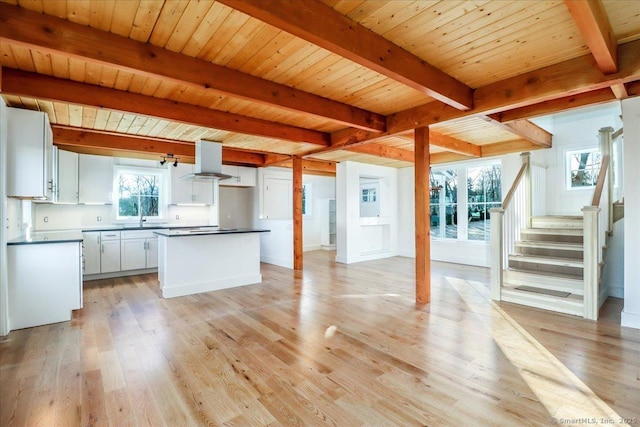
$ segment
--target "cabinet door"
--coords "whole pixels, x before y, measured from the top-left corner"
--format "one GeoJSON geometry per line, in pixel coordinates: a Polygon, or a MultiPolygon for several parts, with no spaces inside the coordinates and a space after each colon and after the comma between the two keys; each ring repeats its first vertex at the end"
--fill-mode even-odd
{"type": "Polygon", "coordinates": [[[52,199],[53,193],[50,188],[54,182],[49,182],[52,178],[52,149],[51,141],[44,138],[50,138],[50,129],[44,129],[49,124],[45,113],[14,108],[7,108],[7,195],[9,196],[52,199]]]}
{"type": "Polygon", "coordinates": [[[263,218],[268,219],[292,219],[292,179],[265,177],[264,181],[263,200],[263,218]]]}
{"type": "Polygon", "coordinates": [[[125,240],[121,240],[121,271],[141,269],[146,268],[146,239],[129,239],[125,240]]]}
{"type": "Polygon", "coordinates": [[[110,240],[104,241],[104,239],[101,243],[101,272],[104,273],[112,272],[116,272],[121,270],[120,265],[120,240],[110,240]]]}
{"type": "Polygon", "coordinates": [[[42,136],[44,152],[44,168],[45,190],[45,196],[50,200],[54,200],[55,194],[57,190],[57,178],[54,174],[55,167],[54,166],[54,156],[53,135],[47,114],[43,114],[43,118],[44,122],[42,126],[42,136]]]}
{"type": "Polygon", "coordinates": [[[62,203],[78,203],[78,155],[79,154],[63,150],[57,150],[57,202],[62,203]]]}
{"type": "Polygon", "coordinates": [[[231,178],[223,179],[219,180],[219,186],[239,186],[239,171],[237,166],[222,165],[221,172],[224,174],[231,175],[231,178]]]}
{"type": "Polygon", "coordinates": [[[101,252],[100,241],[100,232],[85,232],[83,235],[83,273],[87,275],[95,274],[99,274],[101,270],[100,259],[101,252]]]}
{"type": "Polygon", "coordinates": [[[193,181],[193,190],[192,203],[205,204],[209,205],[213,204],[213,181],[193,181]]]}
{"type": "Polygon", "coordinates": [[[256,169],[248,167],[238,167],[238,185],[245,187],[255,187],[257,179],[256,175],[256,169]]]}
{"type": "Polygon", "coordinates": [[[78,163],[79,173],[79,183],[78,187],[79,197],[79,203],[112,204],[113,178],[113,158],[111,157],[80,154],[78,163]]]}
{"type": "Polygon", "coordinates": [[[146,240],[146,248],[147,246],[146,255],[146,268],[158,268],[158,238],[150,238],[146,240]]]}
{"type": "Polygon", "coordinates": [[[193,165],[180,163],[177,167],[171,166],[171,191],[170,204],[186,204],[193,203],[192,199],[193,183],[191,180],[185,180],[180,178],[193,172],[193,165]]]}

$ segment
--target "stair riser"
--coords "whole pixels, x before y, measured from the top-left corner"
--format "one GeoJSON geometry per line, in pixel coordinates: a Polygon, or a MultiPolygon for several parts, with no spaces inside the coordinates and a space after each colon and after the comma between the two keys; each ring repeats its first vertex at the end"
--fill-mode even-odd
{"type": "Polygon", "coordinates": [[[523,231],[521,234],[521,239],[525,240],[545,242],[570,243],[576,243],[583,244],[583,236],[564,235],[556,234],[547,234],[527,233],[523,231]]]}
{"type": "Polygon", "coordinates": [[[583,278],[583,269],[579,267],[574,267],[559,265],[552,265],[533,262],[529,262],[517,260],[509,260],[509,268],[525,270],[532,272],[548,273],[568,275],[581,279],[583,278]]]}
{"type": "Polygon", "coordinates": [[[561,258],[569,258],[579,260],[583,260],[583,250],[565,250],[546,248],[542,248],[522,246],[516,246],[515,249],[516,253],[527,255],[542,256],[549,256],[561,258]]]}
{"type": "Polygon", "coordinates": [[[565,220],[559,219],[542,219],[532,218],[532,228],[541,228],[564,229],[583,229],[583,222],[581,218],[580,220],[572,219],[565,220]]]}

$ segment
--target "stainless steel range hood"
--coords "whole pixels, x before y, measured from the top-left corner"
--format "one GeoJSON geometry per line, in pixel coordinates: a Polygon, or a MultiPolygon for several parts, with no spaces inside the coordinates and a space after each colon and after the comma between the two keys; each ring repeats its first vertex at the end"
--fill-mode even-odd
{"type": "Polygon", "coordinates": [[[195,142],[195,162],[194,173],[183,176],[181,179],[202,180],[215,180],[232,178],[232,176],[227,174],[222,173],[222,143],[200,140],[195,142]]]}

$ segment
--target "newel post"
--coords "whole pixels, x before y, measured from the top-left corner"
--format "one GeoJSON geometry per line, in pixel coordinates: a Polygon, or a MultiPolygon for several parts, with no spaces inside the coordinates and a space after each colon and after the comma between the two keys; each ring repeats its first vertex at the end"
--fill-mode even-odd
{"type": "Polygon", "coordinates": [[[525,218],[525,224],[526,228],[532,228],[532,182],[531,175],[530,152],[525,152],[520,154],[522,163],[528,165],[524,175],[525,195],[525,208],[524,212],[525,218]]]}
{"type": "Polygon", "coordinates": [[[599,245],[598,218],[600,208],[596,206],[586,206],[582,209],[584,230],[583,237],[583,244],[584,254],[583,263],[584,267],[583,278],[584,293],[583,298],[583,317],[587,319],[597,320],[599,307],[599,270],[598,249],[599,245]]]}
{"type": "Polygon", "coordinates": [[[490,274],[491,296],[492,300],[501,301],[501,291],[503,279],[503,235],[502,231],[503,227],[503,219],[505,210],[501,208],[490,208],[490,240],[491,262],[490,274]]]}
{"type": "Polygon", "coordinates": [[[607,179],[607,189],[605,202],[607,207],[607,232],[613,232],[613,209],[612,205],[613,201],[613,186],[614,182],[613,177],[613,162],[611,158],[612,150],[612,135],[615,130],[611,127],[603,127],[599,131],[601,157],[608,156],[610,158],[606,173],[607,179]]]}

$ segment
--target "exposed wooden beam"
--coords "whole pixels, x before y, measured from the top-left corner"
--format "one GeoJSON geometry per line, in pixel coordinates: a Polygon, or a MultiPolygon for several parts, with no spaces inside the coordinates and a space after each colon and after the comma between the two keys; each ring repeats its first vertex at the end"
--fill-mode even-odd
{"type": "MultiPolygon", "coordinates": [[[[131,153],[136,157],[148,158],[152,156],[159,157],[170,153],[179,158],[181,162],[192,163],[195,156],[195,147],[194,143],[133,136],[102,131],[79,130],[72,128],[54,125],[53,132],[54,145],[90,149],[94,152],[99,151],[114,153],[131,153]],[[135,156],[135,152],[140,155],[135,156]]],[[[223,146],[223,163],[262,166],[265,162],[265,155],[231,148],[223,146]]]]}
{"type": "Polygon", "coordinates": [[[413,151],[373,143],[365,145],[346,148],[348,151],[371,155],[396,160],[410,162],[414,162],[414,153],[413,151]]]}
{"type": "Polygon", "coordinates": [[[429,140],[429,144],[442,148],[450,152],[472,157],[481,157],[481,150],[480,146],[455,138],[430,130],[429,140]]]}
{"type": "Polygon", "coordinates": [[[244,116],[148,96],[61,79],[3,67],[2,80],[2,92],[16,95],[115,110],[171,120],[183,123],[222,130],[295,142],[304,142],[324,146],[329,146],[329,135],[325,133],[244,116]]]}
{"type": "Polygon", "coordinates": [[[308,0],[301,2],[285,0],[218,0],[220,2],[314,44],[402,83],[453,107],[466,110],[472,108],[472,92],[471,88],[379,35],[317,0],[308,0]]]}
{"type": "Polygon", "coordinates": [[[293,164],[293,179],[292,181],[293,189],[293,258],[294,270],[303,270],[303,213],[302,198],[303,176],[303,161],[301,157],[295,156],[292,158],[293,164]]]}
{"type": "Polygon", "coordinates": [[[542,128],[527,120],[517,120],[510,122],[501,122],[499,116],[490,115],[483,117],[485,120],[514,134],[532,143],[540,146],[543,148],[550,148],[552,144],[552,134],[551,134],[542,128]]]}
{"type": "Polygon", "coordinates": [[[606,74],[615,73],[617,70],[617,42],[605,10],[600,0],[564,0],[586,43],[593,55],[601,71],[606,74]]]}
{"type": "MultiPolygon", "coordinates": [[[[302,165],[304,175],[305,174],[314,175],[312,174],[330,176],[335,176],[336,172],[336,162],[324,160],[314,159],[309,159],[303,158],[302,165]]],[[[281,167],[292,168],[293,166],[293,162],[292,158],[290,158],[277,165],[281,167]]]]}
{"type": "Polygon", "coordinates": [[[482,157],[488,157],[501,155],[510,153],[519,152],[529,151],[533,150],[542,149],[543,147],[526,140],[519,139],[517,140],[504,142],[492,144],[482,145],[482,157]]]}
{"type": "Polygon", "coordinates": [[[503,122],[510,122],[516,120],[527,119],[552,114],[561,111],[565,111],[589,105],[593,105],[613,101],[615,98],[609,87],[597,90],[555,99],[524,107],[504,111],[491,115],[495,118],[503,122]]]}
{"type": "Polygon", "coordinates": [[[625,84],[621,83],[620,84],[612,85],[610,88],[616,99],[620,100],[625,99],[629,97],[629,93],[627,91],[625,84]]]}
{"type": "MultiPolygon", "coordinates": [[[[73,145],[68,145],[58,143],[54,144],[60,149],[81,154],[102,155],[100,156],[116,157],[140,159],[159,161],[160,159],[158,155],[154,153],[150,153],[118,150],[116,149],[100,148],[88,147],[73,145]]],[[[179,163],[191,164],[195,164],[195,157],[185,156],[179,157],[179,163]]]]}
{"type": "MultiPolygon", "coordinates": [[[[609,87],[620,82],[628,83],[640,80],[640,40],[618,45],[619,71],[615,74],[605,75],[594,66],[594,59],[589,55],[576,58],[516,76],[478,88],[474,92],[474,109],[467,111],[461,111],[439,102],[432,102],[387,116],[387,132],[376,134],[369,132],[362,132],[351,136],[346,145],[360,143],[364,141],[376,141],[391,135],[402,133],[414,128],[471,116],[491,114],[528,106],[609,87]]],[[[331,140],[332,146],[342,142],[332,133],[331,140]]],[[[336,136],[344,137],[345,133],[336,136]]]]}
{"type": "Polygon", "coordinates": [[[266,154],[265,157],[265,161],[263,165],[264,167],[271,166],[278,166],[283,163],[289,161],[291,161],[292,156],[288,155],[270,154],[266,154]]]}
{"type": "Polygon", "coordinates": [[[429,128],[419,128],[415,130],[415,170],[414,174],[415,184],[415,264],[416,272],[415,276],[416,284],[416,302],[420,304],[430,303],[430,279],[431,275],[430,266],[430,192],[429,171],[430,167],[429,146],[429,128]]]}
{"type": "Polygon", "coordinates": [[[461,154],[450,152],[439,152],[435,153],[430,153],[430,164],[439,164],[448,163],[473,159],[473,157],[466,156],[461,154]]]}
{"type": "Polygon", "coordinates": [[[293,111],[306,113],[354,127],[375,131],[385,131],[386,121],[384,116],[270,81],[262,79],[202,60],[114,34],[4,3],[0,3],[0,40],[67,56],[129,72],[170,81],[201,91],[212,90],[219,93],[293,111]]]}

